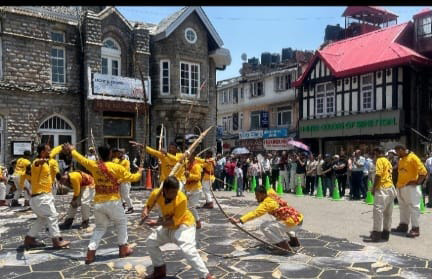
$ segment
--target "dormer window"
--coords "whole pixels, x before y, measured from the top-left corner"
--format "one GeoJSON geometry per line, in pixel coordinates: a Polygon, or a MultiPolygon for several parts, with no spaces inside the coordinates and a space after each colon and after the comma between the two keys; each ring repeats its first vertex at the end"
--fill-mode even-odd
{"type": "Polygon", "coordinates": [[[420,18],[418,22],[418,37],[431,37],[432,35],[432,16],[425,16],[427,17],[420,18]]]}

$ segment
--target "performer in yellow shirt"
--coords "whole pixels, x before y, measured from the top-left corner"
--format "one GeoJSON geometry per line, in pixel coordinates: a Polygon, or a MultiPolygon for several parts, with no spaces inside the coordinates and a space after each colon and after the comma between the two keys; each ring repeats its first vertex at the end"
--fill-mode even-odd
{"type": "Polygon", "coordinates": [[[82,223],[80,227],[84,229],[89,227],[89,223],[91,204],[95,195],[95,185],[93,177],[91,175],[81,171],[75,171],[71,172],[66,172],[62,175],[58,174],[58,181],[63,185],[69,188],[73,189],[73,198],[66,216],[64,223],[59,226],[61,230],[70,229],[72,226],[74,218],[77,212],[78,207],[81,205],[82,223]]]}
{"type": "Polygon", "coordinates": [[[374,154],[376,159],[375,166],[375,177],[372,192],[374,196],[373,221],[373,229],[370,236],[370,240],[365,240],[366,242],[370,241],[371,242],[388,241],[389,239],[392,220],[393,204],[396,195],[396,191],[392,181],[392,166],[389,160],[385,156],[384,148],[378,147],[374,149],[374,154]]]}
{"type": "MultiPolygon", "coordinates": [[[[177,152],[177,147],[175,143],[169,143],[167,152],[161,151],[156,150],[146,145],[146,152],[152,156],[157,157],[160,161],[162,165],[159,166],[160,170],[159,183],[163,182],[168,176],[175,165],[180,159],[182,154],[177,152]]],[[[182,166],[175,175],[179,181],[180,185],[180,190],[182,190],[186,181],[184,174],[185,169],[182,166]]]]}
{"type": "Polygon", "coordinates": [[[281,248],[288,250],[290,246],[295,247],[300,246],[299,240],[296,236],[295,231],[303,224],[303,214],[299,213],[297,210],[290,206],[277,195],[275,191],[271,187],[268,191],[263,187],[261,186],[256,188],[255,193],[256,199],[260,204],[256,209],[244,215],[239,220],[233,217],[229,218],[232,223],[242,223],[242,224],[259,217],[267,213],[276,218],[271,221],[266,221],[261,224],[260,228],[262,232],[272,243],[281,248]],[[289,242],[286,241],[286,236],[287,232],[290,238],[289,242]]]}
{"type": "Polygon", "coordinates": [[[52,188],[52,192],[54,196],[57,194],[58,187],[57,186],[57,174],[60,173],[59,163],[58,162],[55,158],[56,156],[62,152],[62,145],[59,145],[51,150],[50,157],[50,161],[49,161],[51,176],[53,180],[52,182],[53,184],[52,188]]]}
{"type": "Polygon", "coordinates": [[[11,201],[11,207],[20,206],[18,200],[20,197],[23,190],[24,190],[24,196],[25,202],[24,206],[29,206],[29,201],[31,197],[31,192],[30,185],[25,179],[25,175],[27,167],[31,165],[30,156],[31,158],[31,151],[25,150],[23,156],[16,161],[16,164],[12,178],[16,188],[14,195],[14,197],[11,201]]]}
{"type": "Polygon", "coordinates": [[[400,213],[400,223],[398,227],[392,230],[392,232],[405,233],[407,237],[416,237],[420,235],[419,223],[420,211],[420,199],[422,198],[421,185],[426,177],[427,171],[424,165],[417,156],[403,145],[396,145],[395,150],[399,156],[398,169],[397,191],[400,213]],[[412,229],[408,232],[408,228],[411,220],[412,229]]]}
{"type": "Polygon", "coordinates": [[[158,226],[148,238],[146,242],[146,246],[153,264],[154,270],[152,274],[146,277],[148,279],[161,279],[166,277],[166,267],[160,247],[167,243],[174,243],[179,246],[188,263],[198,274],[199,278],[214,279],[207,269],[196,248],[195,233],[196,235],[195,220],[187,205],[187,198],[183,192],[179,191],[179,182],[177,178],[169,175],[163,183],[162,194],[159,194],[162,189],[157,189],[153,190],[142,212],[141,218],[144,220],[148,216],[150,208],[156,203],[160,210],[162,215],[158,220],[148,220],[146,223],[151,226],[158,226]]]}
{"type": "Polygon", "coordinates": [[[95,181],[94,214],[96,227],[88,245],[87,257],[85,263],[88,264],[94,262],[97,248],[111,221],[115,224],[119,248],[119,257],[126,257],[132,254],[133,250],[127,244],[128,239],[127,228],[127,219],[122,204],[120,194],[120,181],[127,181],[132,182],[140,180],[143,169],[141,167],[138,172],[134,174],[131,173],[122,166],[118,164],[111,162],[112,156],[112,149],[108,146],[101,146],[97,149],[100,157],[98,161],[94,161],[85,157],[75,150],[73,146],[69,144],[65,144],[63,148],[66,152],[71,152],[73,158],[92,173],[95,181]]]}
{"type": "MultiPolygon", "coordinates": [[[[123,207],[127,206],[128,210],[127,208],[126,214],[130,214],[134,212],[133,206],[132,203],[130,196],[131,183],[127,181],[123,182],[121,182],[120,186],[121,196],[123,201],[123,207]]],[[[121,165],[128,171],[130,171],[130,161],[126,158],[125,151],[124,149],[114,149],[113,152],[113,158],[114,156],[113,162],[121,165]]]]}
{"type": "Polygon", "coordinates": [[[203,172],[202,164],[203,160],[196,158],[196,150],[190,156],[188,161],[186,164],[186,172],[185,170],[186,183],[184,188],[186,195],[188,199],[188,205],[189,209],[195,217],[196,223],[196,228],[200,229],[202,225],[197,209],[202,193],[202,186],[201,182],[202,178],[202,170],[203,172]]]}
{"type": "Polygon", "coordinates": [[[39,232],[47,226],[53,243],[53,248],[64,248],[68,246],[70,242],[62,239],[58,224],[58,215],[54,203],[54,198],[52,194],[52,184],[53,178],[51,177],[50,154],[51,149],[49,145],[45,144],[40,144],[37,148],[38,158],[33,161],[31,168],[31,177],[27,176],[27,179],[31,179],[32,192],[32,196],[30,200],[30,204],[32,211],[36,214],[37,218],[24,240],[24,246],[27,248],[31,248],[45,246],[44,244],[36,241],[36,238],[39,232]]]}
{"type": "Polygon", "coordinates": [[[203,206],[203,208],[207,208],[210,209],[214,208],[213,199],[212,200],[211,190],[210,190],[215,180],[215,168],[216,164],[215,159],[211,157],[213,155],[211,150],[210,150],[205,153],[205,160],[202,166],[203,166],[203,170],[204,174],[202,181],[202,186],[206,202],[203,206]]]}

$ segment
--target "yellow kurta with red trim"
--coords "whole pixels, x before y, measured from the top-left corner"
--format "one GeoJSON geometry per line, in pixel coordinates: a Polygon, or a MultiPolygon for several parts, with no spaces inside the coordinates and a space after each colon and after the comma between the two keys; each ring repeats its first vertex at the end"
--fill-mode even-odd
{"type": "Polygon", "coordinates": [[[214,159],[212,158],[208,159],[206,159],[203,165],[203,169],[204,173],[203,180],[208,180],[212,182],[216,181],[215,180],[215,167],[216,163],[214,159]]]}
{"type": "Polygon", "coordinates": [[[189,177],[186,177],[186,181],[185,188],[186,191],[193,191],[200,190],[202,187],[201,178],[202,180],[202,165],[196,160],[194,160],[194,162],[190,164],[191,163],[186,163],[186,168],[189,172],[189,177]]]}
{"type": "Polygon", "coordinates": [[[31,161],[30,161],[27,159],[22,157],[17,160],[13,175],[19,177],[19,181],[18,184],[20,184],[15,186],[21,189],[25,188],[24,187],[24,184],[26,172],[27,167],[31,165],[31,161]]]}
{"type": "MultiPolygon", "coordinates": [[[[278,202],[270,196],[268,195],[272,194],[277,195],[275,191],[271,189],[267,191],[268,196],[262,201],[256,209],[242,216],[240,219],[243,223],[245,223],[249,221],[259,217],[267,213],[270,214],[276,210],[280,207],[278,202]]],[[[298,225],[303,219],[303,214],[300,214],[300,217],[297,221],[290,217],[285,220],[278,220],[283,222],[287,227],[290,227],[298,225]]]]}
{"type": "Polygon", "coordinates": [[[94,180],[92,176],[83,172],[75,171],[68,174],[69,176],[70,182],[74,192],[73,196],[76,197],[80,196],[81,191],[84,187],[95,188],[95,185],[94,180]]]}
{"type": "Polygon", "coordinates": [[[132,182],[138,181],[141,177],[141,173],[137,173],[133,174],[128,171],[122,166],[118,164],[111,162],[98,162],[88,159],[83,156],[77,151],[73,149],[72,153],[72,157],[79,163],[92,173],[92,175],[95,181],[95,187],[96,191],[94,201],[96,203],[100,203],[112,201],[120,200],[119,181],[132,182]],[[106,168],[107,172],[111,175],[114,180],[110,179],[108,175],[103,172],[102,168],[106,168]]]}
{"type": "MultiPolygon", "coordinates": [[[[159,159],[161,163],[160,168],[160,175],[159,179],[162,183],[169,175],[172,169],[175,165],[180,159],[181,157],[181,153],[177,153],[176,155],[168,154],[170,153],[165,154],[160,151],[159,151],[148,146],[146,146],[146,152],[152,156],[156,157],[159,159]]],[[[176,178],[184,183],[186,179],[184,175],[184,167],[181,167],[177,172],[175,175],[176,178]]]]}
{"type": "MultiPolygon", "coordinates": [[[[51,193],[52,189],[52,185],[55,180],[55,176],[59,171],[58,162],[54,159],[53,159],[56,155],[60,153],[62,149],[62,145],[59,145],[51,150],[49,157],[49,161],[38,166],[36,166],[36,162],[38,162],[42,159],[35,159],[31,167],[31,178],[26,174],[25,178],[31,181],[32,195],[44,193],[51,193]]],[[[22,183],[25,182],[23,178],[22,183]]]]}
{"type": "Polygon", "coordinates": [[[159,196],[160,188],[159,188],[152,191],[148,200],[146,206],[154,205],[156,201],[156,203],[159,207],[162,213],[162,217],[173,217],[174,225],[171,227],[167,227],[170,229],[175,229],[179,228],[179,226],[183,224],[188,226],[192,226],[195,224],[195,220],[187,205],[187,199],[186,195],[182,192],[178,191],[176,198],[169,203],[165,204],[165,199],[162,192],[159,196]],[[156,200],[156,196],[158,199],[156,200]]]}
{"type": "Polygon", "coordinates": [[[408,182],[413,181],[417,181],[419,175],[426,175],[427,171],[424,165],[418,157],[418,156],[411,152],[409,154],[399,159],[398,166],[398,175],[397,188],[405,187],[408,182]]]}

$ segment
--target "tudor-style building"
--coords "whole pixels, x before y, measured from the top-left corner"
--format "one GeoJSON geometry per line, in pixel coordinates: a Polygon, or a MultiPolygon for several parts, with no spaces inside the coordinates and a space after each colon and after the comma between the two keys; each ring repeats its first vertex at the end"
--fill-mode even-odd
{"type": "Polygon", "coordinates": [[[415,23],[409,22],[380,29],[332,43],[317,51],[312,61],[305,72],[296,82],[300,108],[299,134],[301,139],[312,147],[313,152],[327,153],[351,152],[358,148],[369,153],[374,146],[381,145],[391,149],[397,141],[407,144],[410,149],[420,152],[426,151],[423,139],[416,131],[427,136],[432,130],[430,116],[432,111],[431,74],[432,60],[428,58],[426,52],[417,52],[416,43],[419,39],[418,32],[419,28],[414,29],[421,17],[414,17],[415,23]]]}

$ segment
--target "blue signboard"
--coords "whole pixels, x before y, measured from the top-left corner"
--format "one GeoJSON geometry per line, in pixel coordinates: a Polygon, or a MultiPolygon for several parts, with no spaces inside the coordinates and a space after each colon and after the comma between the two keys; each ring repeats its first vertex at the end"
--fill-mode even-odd
{"type": "Polygon", "coordinates": [[[269,128],[269,115],[268,111],[261,111],[261,128],[269,128]]]}
{"type": "Polygon", "coordinates": [[[264,130],[263,133],[263,138],[281,138],[288,137],[288,129],[286,128],[281,128],[279,129],[274,129],[264,130]]]}

